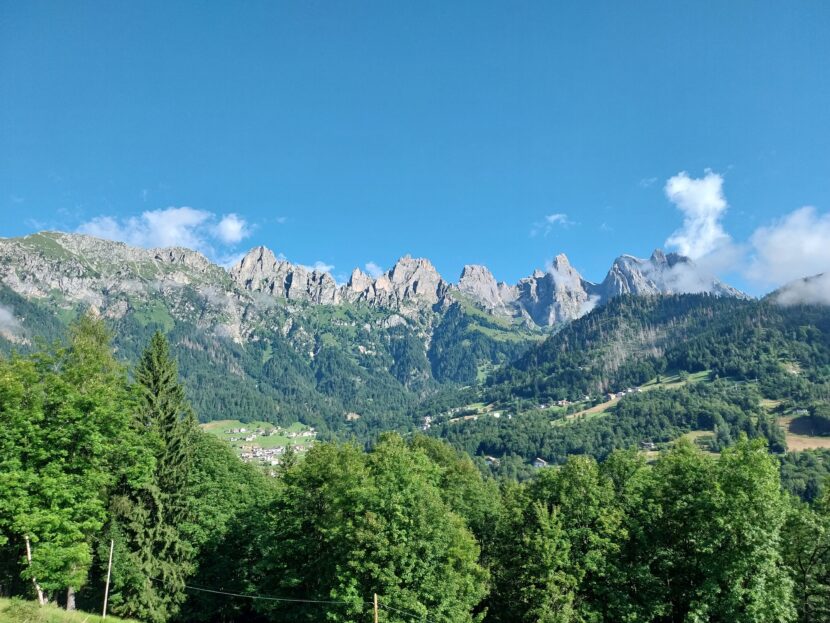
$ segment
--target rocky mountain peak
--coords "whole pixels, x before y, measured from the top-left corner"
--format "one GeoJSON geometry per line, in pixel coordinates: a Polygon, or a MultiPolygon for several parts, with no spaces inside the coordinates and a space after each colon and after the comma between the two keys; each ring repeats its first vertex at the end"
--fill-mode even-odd
{"type": "Polygon", "coordinates": [[[517,285],[517,294],[514,304],[520,314],[540,326],[549,326],[575,319],[588,311],[592,306],[588,287],[593,285],[583,279],[581,275],[571,265],[565,254],[559,254],[549,263],[547,271],[535,270],[532,275],[519,281],[517,285]]]}
{"type": "Polygon", "coordinates": [[[364,292],[373,286],[373,278],[358,268],[354,268],[347,284],[348,288],[356,292],[364,292]]]}
{"type": "Polygon", "coordinates": [[[230,271],[230,276],[238,285],[247,290],[266,293],[274,296],[291,300],[331,304],[339,301],[339,293],[336,282],[328,273],[293,264],[286,260],[277,258],[271,250],[262,246],[251,249],[230,271]]]}
{"type": "Polygon", "coordinates": [[[656,249],[648,260],[628,255],[621,256],[616,259],[603,282],[597,288],[598,292],[604,300],[623,294],[648,295],[707,292],[719,296],[729,296],[746,297],[741,292],[721,282],[700,268],[689,258],[676,253],[665,254],[662,250],[656,249]]]}
{"type": "Polygon", "coordinates": [[[506,303],[502,298],[505,293],[500,287],[490,270],[483,265],[464,265],[457,287],[458,291],[469,296],[490,310],[506,310],[506,303]]]}

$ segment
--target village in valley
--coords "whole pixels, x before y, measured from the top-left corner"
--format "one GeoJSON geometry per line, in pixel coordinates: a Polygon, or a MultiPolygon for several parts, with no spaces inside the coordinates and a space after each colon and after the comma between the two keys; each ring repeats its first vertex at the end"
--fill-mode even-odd
{"type": "Polygon", "coordinates": [[[220,420],[201,425],[203,429],[225,441],[233,447],[243,461],[271,466],[278,466],[287,452],[300,454],[305,453],[316,440],[317,432],[314,428],[297,423],[284,427],[264,422],[252,422],[246,423],[236,420],[220,420]]]}

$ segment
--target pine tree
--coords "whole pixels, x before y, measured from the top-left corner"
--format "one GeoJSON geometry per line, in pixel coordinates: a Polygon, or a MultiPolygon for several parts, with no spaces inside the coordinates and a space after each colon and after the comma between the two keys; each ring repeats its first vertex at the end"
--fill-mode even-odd
{"type": "Polygon", "coordinates": [[[139,444],[125,444],[139,449],[133,469],[124,473],[119,493],[112,501],[111,536],[118,543],[115,558],[118,562],[113,571],[112,612],[160,623],[170,619],[184,600],[185,580],[193,572],[195,551],[186,534],[192,507],[189,482],[194,436],[197,432],[194,415],[179,381],[176,363],[171,357],[166,337],[156,332],[136,367],[134,393],[136,402],[132,433],[139,438],[139,444]]]}

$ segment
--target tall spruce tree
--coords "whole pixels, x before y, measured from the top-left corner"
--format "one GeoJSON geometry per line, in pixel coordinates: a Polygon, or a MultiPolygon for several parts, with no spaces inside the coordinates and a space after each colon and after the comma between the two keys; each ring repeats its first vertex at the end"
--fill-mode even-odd
{"type": "Polygon", "coordinates": [[[112,498],[111,534],[117,545],[113,574],[112,611],[155,623],[162,623],[175,615],[184,599],[185,580],[193,572],[195,552],[186,532],[192,508],[189,481],[194,437],[197,433],[195,418],[178,377],[177,365],[170,355],[168,343],[163,334],[156,332],[135,369],[135,413],[132,432],[144,441],[137,445],[145,455],[136,457],[135,468],[124,472],[118,494],[112,498]]]}

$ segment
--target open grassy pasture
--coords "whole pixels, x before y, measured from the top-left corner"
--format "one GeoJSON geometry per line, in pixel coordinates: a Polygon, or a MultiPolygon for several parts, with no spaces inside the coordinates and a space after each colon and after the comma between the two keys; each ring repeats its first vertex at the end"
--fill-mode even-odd
{"type": "Polygon", "coordinates": [[[78,611],[70,612],[55,606],[48,606],[40,607],[36,601],[0,598],[0,623],[93,623],[104,621],[114,623],[125,622],[129,620],[108,615],[106,619],[102,619],[99,615],[78,611]]]}
{"type": "Polygon", "coordinates": [[[256,445],[262,448],[271,448],[279,446],[296,445],[306,446],[313,442],[314,437],[288,437],[286,433],[298,433],[308,430],[308,426],[298,423],[294,423],[281,430],[280,434],[269,436],[258,436],[252,441],[244,441],[244,437],[252,433],[258,428],[271,433],[277,426],[264,422],[252,422],[244,423],[237,420],[218,420],[210,422],[201,425],[203,430],[215,435],[226,442],[237,450],[241,449],[242,445],[256,445]],[[226,433],[231,429],[237,429],[245,427],[247,433],[226,433]],[[237,441],[230,441],[235,437],[237,441]]]}
{"type": "MultiPolygon", "coordinates": [[[[649,381],[641,386],[642,391],[651,391],[657,389],[675,389],[691,383],[707,382],[709,378],[709,370],[689,374],[687,379],[681,380],[679,374],[667,375],[662,375],[658,383],[657,378],[649,381]]],[[[619,402],[622,398],[615,398],[605,402],[583,410],[565,417],[564,421],[570,421],[584,416],[595,417],[604,413],[619,402]]]]}
{"type": "Polygon", "coordinates": [[[813,434],[816,432],[810,424],[810,418],[806,417],[787,416],[779,419],[779,423],[786,433],[787,446],[789,451],[797,451],[815,449],[830,449],[830,435],[819,435],[813,434]]]}

